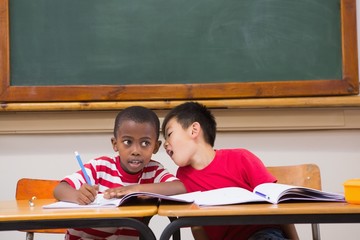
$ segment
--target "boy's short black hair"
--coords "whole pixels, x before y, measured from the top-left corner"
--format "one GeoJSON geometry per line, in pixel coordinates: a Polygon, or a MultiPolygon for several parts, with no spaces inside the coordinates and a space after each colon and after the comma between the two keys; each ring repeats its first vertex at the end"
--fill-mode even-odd
{"type": "Polygon", "coordinates": [[[213,147],[215,142],[216,132],[216,126],[217,124],[214,116],[206,106],[197,102],[186,102],[182,104],[177,106],[170,111],[165,117],[162,124],[162,131],[165,135],[165,128],[167,124],[171,119],[175,118],[180,125],[185,129],[189,127],[193,122],[199,122],[202,128],[204,133],[204,137],[205,141],[213,147]]]}
{"type": "Polygon", "coordinates": [[[156,136],[158,140],[159,138],[160,126],[160,122],[158,117],[155,112],[147,108],[140,106],[133,106],[126,108],[117,114],[115,121],[114,130],[113,134],[114,134],[115,139],[117,137],[117,133],[120,125],[122,121],[129,120],[133,121],[137,123],[150,123],[154,128],[156,132],[156,136]]]}

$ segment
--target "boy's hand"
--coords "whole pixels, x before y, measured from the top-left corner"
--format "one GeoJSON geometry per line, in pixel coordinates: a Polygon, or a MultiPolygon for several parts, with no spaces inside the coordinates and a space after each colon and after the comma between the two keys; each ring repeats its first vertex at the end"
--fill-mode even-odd
{"type": "Polygon", "coordinates": [[[113,198],[120,198],[127,194],[134,192],[139,192],[140,190],[140,185],[136,184],[137,185],[125,186],[119,187],[105,190],[104,193],[104,198],[108,199],[113,198]]]}
{"type": "Polygon", "coordinates": [[[85,205],[89,204],[94,201],[97,195],[99,186],[97,185],[92,186],[85,183],[86,184],[83,184],[77,192],[77,202],[81,205],[85,205]]]}

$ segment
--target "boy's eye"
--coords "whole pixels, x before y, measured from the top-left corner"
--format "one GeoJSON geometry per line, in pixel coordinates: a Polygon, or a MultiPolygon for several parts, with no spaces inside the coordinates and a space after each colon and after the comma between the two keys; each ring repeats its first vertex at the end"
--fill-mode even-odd
{"type": "Polygon", "coordinates": [[[173,132],[169,132],[167,135],[167,137],[170,137],[173,132]]]}
{"type": "Polygon", "coordinates": [[[143,141],[142,143],[141,141],[141,146],[144,147],[146,147],[150,145],[151,143],[148,141],[143,141]]]}
{"type": "Polygon", "coordinates": [[[131,145],[132,141],[131,143],[131,140],[125,140],[122,142],[126,145],[131,145]]]}

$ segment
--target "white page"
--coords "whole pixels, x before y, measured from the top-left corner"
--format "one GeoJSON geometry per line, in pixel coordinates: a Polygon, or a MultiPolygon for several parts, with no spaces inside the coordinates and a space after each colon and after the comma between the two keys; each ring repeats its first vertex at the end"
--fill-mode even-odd
{"type": "Polygon", "coordinates": [[[170,196],[167,196],[159,194],[146,192],[134,192],[124,196],[123,198],[117,198],[105,199],[102,194],[98,194],[95,200],[91,203],[87,205],[82,205],[75,203],[60,201],[47,205],[43,206],[43,208],[53,208],[51,209],[58,208],[105,208],[118,207],[123,203],[133,198],[136,198],[142,196],[161,199],[176,202],[192,203],[194,200],[194,193],[183,194],[170,196]]]}
{"type": "Polygon", "coordinates": [[[81,205],[76,203],[60,201],[51,204],[45,205],[42,207],[45,209],[54,209],[59,208],[57,209],[72,208],[113,208],[117,207],[120,203],[121,199],[114,198],[112,199],[107,199],[103,198],[103,194],[98,194],[94,202],[91,203],[86,205],[81,205]]]}
{"type": "Polygon", "coordinates": [[[208,206],[224,205],[235,204],[255,202],[266,202],[266,200],[260,196],[257,195],[245,189],[237,187],[229,187],[223,188],[213,190],[205,191],[200,193],[195,196],[195,203],[199,205],[208,206]]]}
{"type": "Polygon", "coordinates": [[[303,187],[276,183],[266,183],[258,185],[256,188],[255,186],[254,192],[262,195],[269,201],[273,203],[277,203],[281,201],[290,200],[302,200],[325,201],[344,201],[344,196],[341,194],[326,192],[310,188],[303,187]]]}

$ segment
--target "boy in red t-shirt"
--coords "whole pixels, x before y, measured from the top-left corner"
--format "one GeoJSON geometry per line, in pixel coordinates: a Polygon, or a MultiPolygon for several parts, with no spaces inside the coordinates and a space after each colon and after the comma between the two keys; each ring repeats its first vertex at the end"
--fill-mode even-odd
{"type": "MultiPolygon", "coordinates": [[[[184,184],[188,192],[203,191],[226,187],[241,187],[252,191],[258,184],[269,182],[276,182],[275,177],[270,174],[260,159],[250,152],[244,149],[227,149],[213,150],[216,134],[216,122],[214,117],[210,111],[203,105],[196,102],[186,102],[174,108],[166,115],[162,125],[162,130],[165,140],[164,146],[167,153],[178,167],[177,176],[184,184]]],[[[261,225],[215,226],[193,227],[192,231],[196,240],[202,240],[206,239],[215,240],[245,240],[266,239],[271,240],[298,239],[297,233],[293,224],[287,225],[261,225]]]]}

